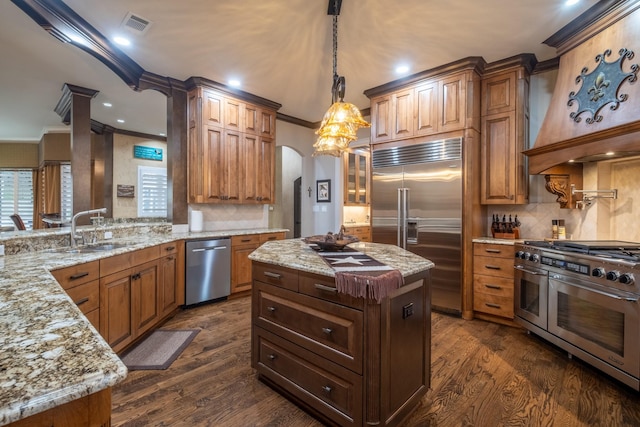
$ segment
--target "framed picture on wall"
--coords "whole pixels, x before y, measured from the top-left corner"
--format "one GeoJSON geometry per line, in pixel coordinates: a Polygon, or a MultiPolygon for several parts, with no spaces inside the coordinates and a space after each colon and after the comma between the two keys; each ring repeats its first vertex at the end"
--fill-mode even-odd
{"type": "Polygon", "coordinates": [[[327,180],[316,180],[317,186],[317,202],[320,203],[327,202],[331,202],[331,180],[327,179],[327,180]]]}

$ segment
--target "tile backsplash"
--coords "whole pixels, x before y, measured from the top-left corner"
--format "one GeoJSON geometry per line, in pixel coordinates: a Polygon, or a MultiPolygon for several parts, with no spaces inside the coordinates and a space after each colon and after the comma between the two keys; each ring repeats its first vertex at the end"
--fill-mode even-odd
{"type": "Polygon", "coordinates": [[[599,198],[593,201],[591,205],[582,209],[561,209],[555,200],[555,196],[547,192],[544,187],[544,177],[540,175],[531,176],[530,185],[530,203],[526,205],[499,205],[489,206],[487,210],[486,231],[490,230],[492,215],[517,215],[522,224],[520,228],[520,237],[526,239],[536,239],[551,238],[552,219],[564,219],[567,239],[581,240],[606,239],[640,242],[640,228],[637,223],[640,216],[640,207],[635,207],[634,200],[640,200],[640,188],[638,184],[640,177],[640,158],[624,160],[583,164],[583,184],[585,189],[618,189],[618,199],[599,198]]]}

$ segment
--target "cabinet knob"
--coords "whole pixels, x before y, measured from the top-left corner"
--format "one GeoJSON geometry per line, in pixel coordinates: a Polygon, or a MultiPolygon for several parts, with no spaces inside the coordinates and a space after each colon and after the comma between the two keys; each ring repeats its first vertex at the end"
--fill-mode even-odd
{"type": "Polygon", "coordinates": [[[331,393],[332,389],[332,387],[327,385],[326,385],[322,387],[322,390],[326,393],[328,394],[331,393]]]}
{"type": "Polygon", "coordinates": [[[329,335],[334,331],[331,328],[323,327],[322,330],[325,334],[329,335]]]}
{"type": "Polygon", "coordinates": [[[278,357],[274,354],[269,354],[268,357],[268,359],[272,361],[276,359],[278,357]]]}
{"type": "Polygon", "coordinates": [[[276,307],[272,306],[268,306],[267,309],[268,311],[273,313],[274,312],[276,311],[276,307]]]}

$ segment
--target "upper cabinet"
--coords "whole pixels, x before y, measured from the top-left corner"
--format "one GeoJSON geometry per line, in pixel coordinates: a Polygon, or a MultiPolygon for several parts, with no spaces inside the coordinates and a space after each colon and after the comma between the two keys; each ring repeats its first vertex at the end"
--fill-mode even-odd
{"type": "Polygon", "coordinates": [[[466,120],[467,103],[466,90],[466,82],[469,77],[468,72],[459,72],[442,77],[425,78],[398,88],[386,90],[382,87],[368,90],[364,93],[371,98],[371,115],[372,119],[371,143],[379,143],[406,139],[464,129],[467,125],[466,120]],[[387,93],[378,95],[375,93],[383,91],[387,93]]]}
{"type": "Polygon", "coordinates": [[[489,65],[482,80],[481,117],[481,204],[527,204],[529,195],[527,159],[523,152],[529,145],[529,75],[535,59],[528,55],[521,56],[489,65]]]}
{"type": "Polygon", "coordinates": [[[370,201],[370,193],[369,189],[370,175],[370,152],[367,150],[357,149],[350,149],[343,154],[344,170],[344,205],[354,205],[356,206],[369,205],[370,201]]]}
{"type": "Polygon", "coordinates": [[[197,79],[188,94],[188,115],[189,119],[188,146],[188,203],[218,203],[269,204],[274,203],[275,181],[275,127],[276,113],[280,104],[247,94],[248,101],[239,96],[233,96],[221,89],[221,85],[202,79],[197,79]]]}

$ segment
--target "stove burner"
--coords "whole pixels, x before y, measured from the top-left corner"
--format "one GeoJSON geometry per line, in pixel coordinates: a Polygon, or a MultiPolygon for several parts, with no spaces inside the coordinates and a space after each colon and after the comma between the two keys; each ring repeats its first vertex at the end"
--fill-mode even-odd
{"type": "Polygon", "coordinates": [[[564,253],[573,253],[590,255],[602,258],[623,260],[635,262],[640,262],[640,243],[620,241],[528,241],[523,243],[530,246],[555,250],[564,253]]]}

